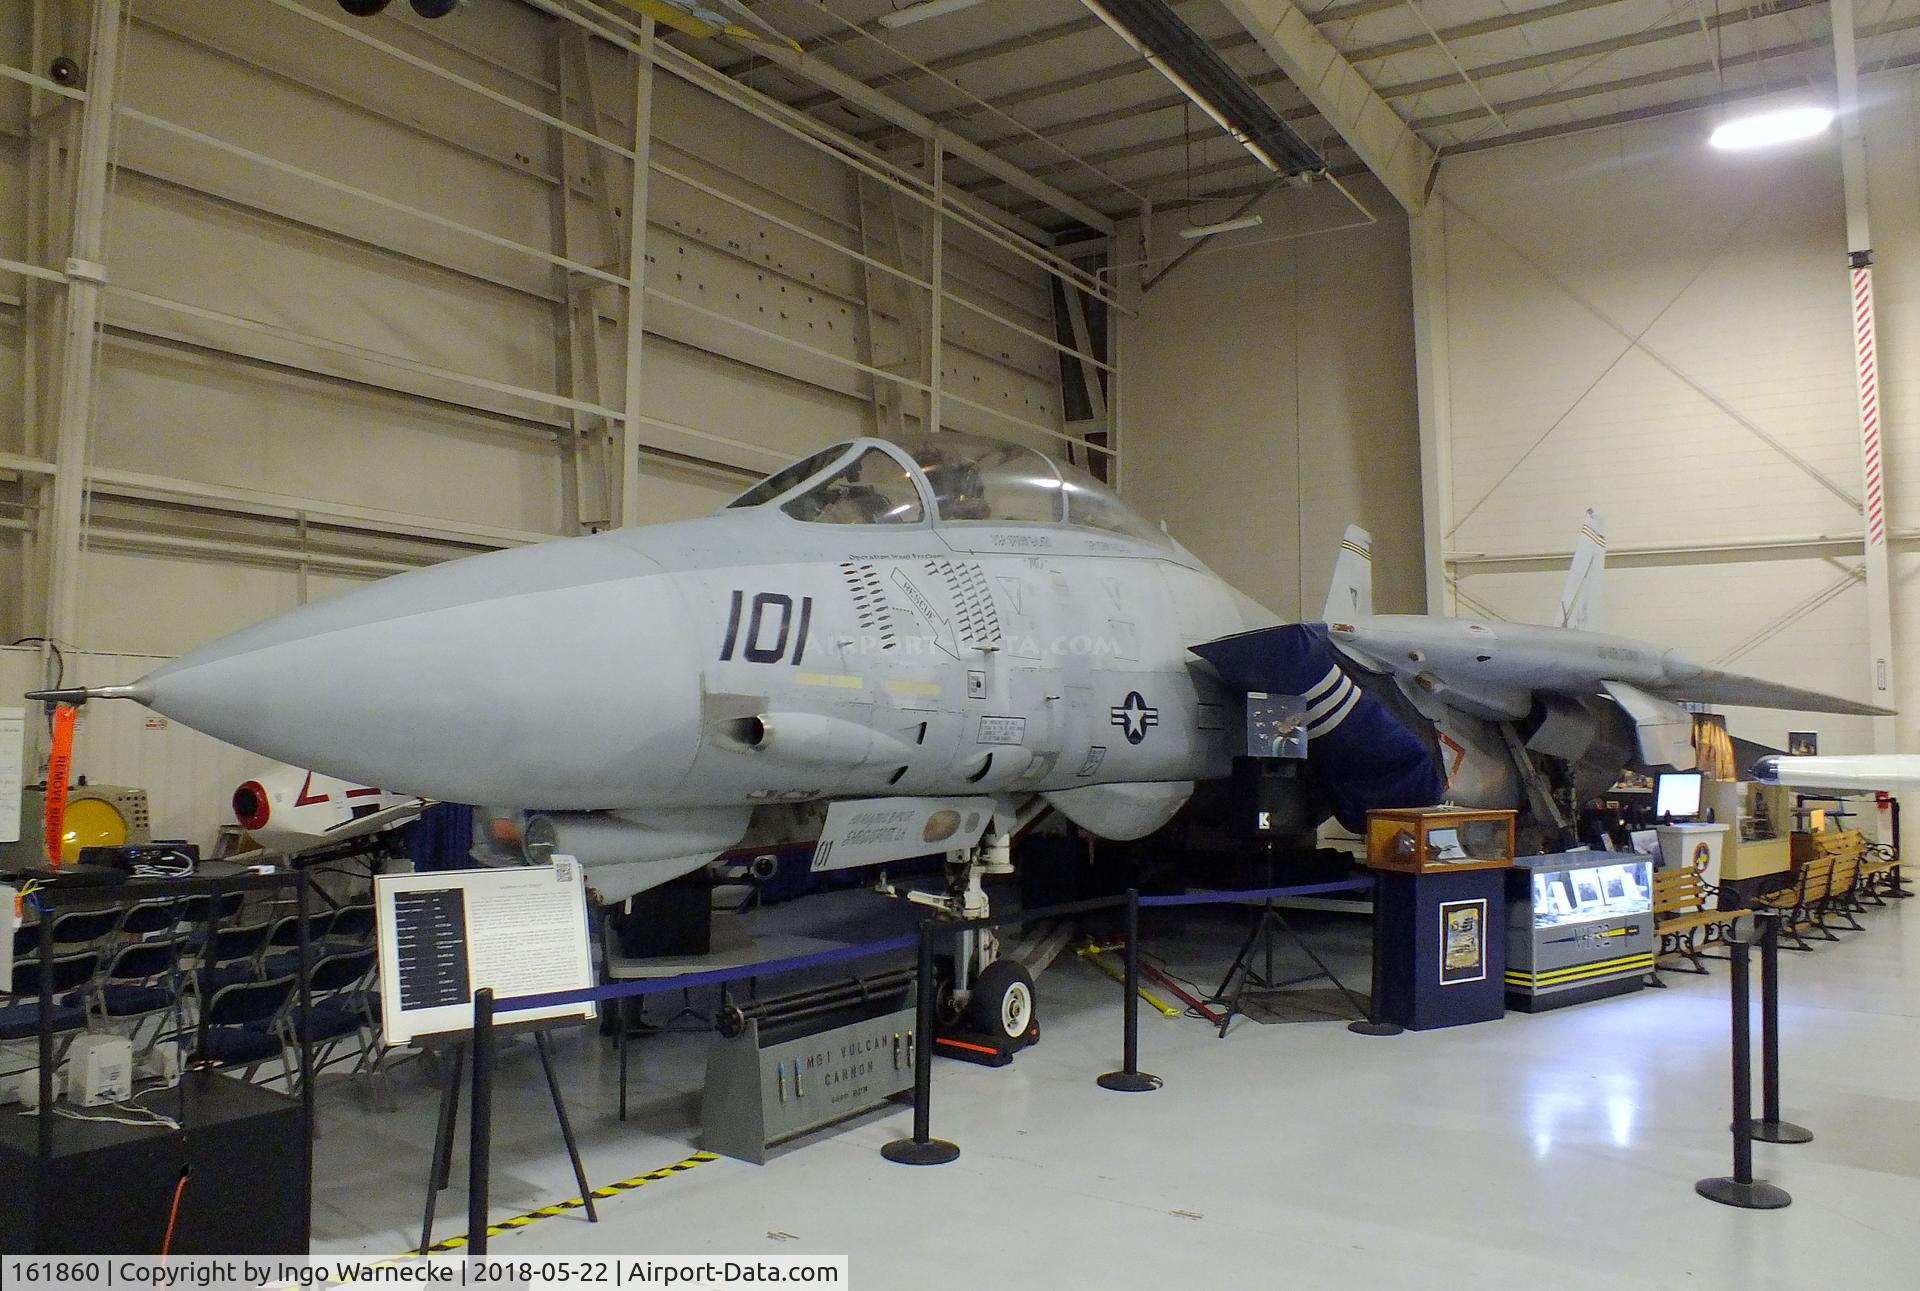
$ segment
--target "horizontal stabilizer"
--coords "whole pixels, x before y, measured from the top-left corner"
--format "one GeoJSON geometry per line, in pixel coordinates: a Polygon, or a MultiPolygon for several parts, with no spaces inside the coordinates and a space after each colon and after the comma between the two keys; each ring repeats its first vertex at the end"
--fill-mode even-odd
{"type": "Polygon", "coordinates": [[[1655,697],[1622,682],[1606,681],[1602,687],[1619,705],[1634,725],[1638,756],[1644,765],[1673,767],[1677,770],[1692,770],[1697,765],[1693,740],[1693,714],[1671,701],[1655,697]]]}
{"type": "Polygon", "coordinates": [[[1302,696],[1307,701],[1308,777],[1330,802],[1341,825],[1357,832],[1365,827],[1367,811],[1377,808],[1427,806],[1441,801],[1446,783],[1432,747],[1350,679],[1338,664],[1324,624],[1290,624],[1243,633],[1193,646],[1193,652],[1211,663],[1225,682],[1243,691],[1302,696]]]}

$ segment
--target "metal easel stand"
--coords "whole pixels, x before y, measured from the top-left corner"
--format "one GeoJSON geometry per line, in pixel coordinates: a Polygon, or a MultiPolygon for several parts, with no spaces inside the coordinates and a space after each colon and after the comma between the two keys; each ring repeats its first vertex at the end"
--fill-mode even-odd
{"type": "Polygon", "coordinates": [[[548,1032],[552,1023],[532,1022],[496,1029],[491,1025],[492,994],[484,989],[475,995],[476,1024],[484,1007],[487,1021],[469,1038],[447,1038],[428,1042],[429,1047],[450,1052],[441,1093],[434,1150],[426,1195],[419,1254],[427,1254],[439,1192],[448,1187],[463,1072],[471,1068],[474,1088],[473,1135],[476,1151],[472,1152],[468,1246],[477,1253],[485,1253],[485,1180],[489,1163],[483,1147],[490,1137],[492,1083],[494,1062],[493,1037],[497,1034],[531,1033],[580,1194],[589,1222],[598,1222],[594,1201],[553,1066],[548,1032]]]}
{"type": "MultiPolygon", "coordinates": [[[[1224,1038],[1235,1017],[1242,1012],[1242,1001],[1248,991],[1276,991],[1310,981],[1325,979],[1333,984],[1354,1011],[1364,1018],[1369,1012],[1296,930],[1284,919],[1269,896],[1255,909],[1247,934],[1217,989],[1206,1002],[1225,1006],[1217,1029],[1219,1037],[1224,1038]],[[1314,963],[1316,971],[1280,980],[1274,978],[1273,928],[1275,924],[1314,963]],[[1264,972],[1256,973],[1251,960],[1257,943],[1263,948],[1264,972]]],[[[1267,843],[1264,886],[1272,887],[1273,843],[1267,843]]]]}

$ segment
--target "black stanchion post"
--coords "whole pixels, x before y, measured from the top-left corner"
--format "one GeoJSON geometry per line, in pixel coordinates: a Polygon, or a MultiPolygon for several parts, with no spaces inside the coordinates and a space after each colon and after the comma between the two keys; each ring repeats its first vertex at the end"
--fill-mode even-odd
{"type": "Polygon", "coordinates": [[[495,1044],[493,1026],[494,994],[491,988],[484,987],[475,992],[473,1007],[472,1076],[472,1094],[470,1111],[469,1188],[467,1250],[474,1256],[485,1256],[487,1251],[489,1195],[491,1108],[495,1044]]]}
{"type": "MultiPolygon", "coordinates": [[[[38,1099],[36,1125],[39,1178],[50,1179],[52,1152],[52,1119],[54,1090],[53,1001],[53,984],[52,971],[53,953],[52,926],[58,905],[52,902],[41,902],[37,932],[39,985],[38,994],[38,1099]]],[[[44,1215],[47,1202],[43,1194],[39,1204],[44,1215]]]]}
{"type": "Polygon", "coordinates": [[[1795,1144],[1811,1142],[1813,1134],[1802,1126],[1784,1121],[1781,1116],[1779,1081],[1779,916],[1771,913],[1762,916],[1764,927],[1761,940],[1762,1117],[1750,1126],[1752,1138],[1776,1144],[1795,1144]]]}
{"type": "Polygon", "coordinates": [[[1136,889],[1128,889],[1125,922],[1125,941],[1123,1070],[1099,1075],[1096,1083],[1103,1089],[1120,1092],[1146,1092],[1161,1088],[1162,1082],[1157,1076],[1139,1071],[1138,1063],[1139,945],[1139,895],[1136,889]]]}
{"type": "Polygon", "coordinates": [[[1348,1030],[1356,1034],[1371,1036],[1390,1036],[1402,1034],[1405,1027],[1381,1019],[1381,1010],[1383,967],[1383,948],[1386,942],[1386,927],[1382,901],[1382,878],[1376,870],[1373,877],[1372,897],[1373,917],[1370,989],[1366,1020],[1349,1023],[1348,1030]]]}
{"type": "Polygon", "coordinates": [[[1702,1179],[1696,1183],[1696,1193],[1719,1203],[1746,1209],[1774,1209],[1789,1206],[1792,1197],[1783,1189],[1752,1177],[1751,1096],[1750,969],[1751,916],[1742,916],[1749,924],[1744,930],[1737,919],[1728,928],[1728,941],[1731,963],[1733,1112],[1732,1121],[1734,1171],[1731,1176],[1702,1179]]]}
{"type": "Polygon", "coordinates": [[[882,1147],[882,1155],[891,1162],[913,1165],[938,1165],[956,1160],[960,1153],[958,1146],[950,1142],[933,1139],[930,1134],[931,1067],[934,1020],[933,920],[929,919],[920,927],[916,979],[916,1018],[912,1049],[914,1067],[914,1130],[911,1138],[891,1141],[882,1147]]]}

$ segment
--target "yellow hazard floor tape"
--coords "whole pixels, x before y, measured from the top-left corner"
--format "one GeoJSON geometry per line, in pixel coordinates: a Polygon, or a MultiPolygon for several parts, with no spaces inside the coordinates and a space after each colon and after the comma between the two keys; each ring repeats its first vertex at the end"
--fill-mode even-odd
{"type": "MultiPolygon", "coordinates": [[[[591,1195],[597,1200],[606,1199],[680,1174],[717,1159],[716,1153],[697,1152],[687,1158],[668,1166],[594,1189],[591,1195]]],[[[527,1227],[538,1221],[583,1208],[584,1200],[578,1196],[503,1220],[488,1227],[487,1234],[489,1238],[527,1227]]],[[[469,1234],[461,1234],[432,1244],[426,1254],[444,1253],[467,1246],[469,1234]]],[[[407,1252],[414,1256],[420,1252],[407,1252]]]]}

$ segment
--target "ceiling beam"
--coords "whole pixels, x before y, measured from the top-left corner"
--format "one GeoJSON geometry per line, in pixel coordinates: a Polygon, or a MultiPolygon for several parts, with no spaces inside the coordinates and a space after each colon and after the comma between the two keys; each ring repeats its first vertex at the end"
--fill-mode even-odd
{"type": "MultiPolygon", "coordinates": [[[[1003,109],[1075,91],[1152,70],[1138,59],[1132,59],[994,96],[994,105],[1003,109]]],[[[1562,0],[1558,3],[1514,14],[1504,14],[1439,30],[1439,37],[1447,43],[1621,3],[1625,0],[1562,0]]],[[[1350,49],[1343,54],[1354,65],[1403,53],[1430,50],[1434,41],[1423,31],[1418,36],[1350,49]]],[[[1039,132],[1051,138],[1091,125],[1098,125],[1126,114],[1130,109],[1123,109],[1045,127],[1039,132]]],[[[912,137],[889,126],[857,136],[865,142],[888,149],[912,137]]],[[[933,112],[929,118],[943,125],[981,115],[976,104],[933,112]]],[[[1252,42],[1251,33],[1228,34],[1210,43],[1223,53],[1252,42]]],[[[1277,72],[1248,75],[1248,82],[1257,87],[1286,80],[1277,72]]],[[[982,140],[982,146],[993,148],[1014,140],[1015,135],[999,140],[982,140]]],[[[894,85],[894,78],[882,77],[868,83],[894,85]]],[[[1780,0],[1784,4],[1813,4],[1817,0],[1780,0]]],[[[1017,38],[1003,44],[1017,48],[1025,47],[1017,38]]],[[[945,60],[935,60],[927,66],[939,68],[945,60]]],[[[818,100],[801,100],[803,106],[812,106],[818,100]]],[[[1159,110],[1150,102],[1141,111],[1159,110]]],[[[1084,23],[1077,22],[1067,25],[1083,30],[1084,23]]],[[[992,52],[1007,52],[996,45],[992,52]]]]}
{"type": "Polygon", "coordinates": [[[1016,166],[940,126],[922,114],[859,81],[818,56],[801,55],[771,42],[755,46],[757,59],[774,64],[793,75],[811,81],[850,104],[924,138],[937,138],[951,155],[1109,236],[1115,230],[1113,221],[1089,205],[1051,185],[1030,177],[1016,166]]]}
{"type": "MultiPolygon", "coordinates": [[[[1627,49],[1679,39],[1692,39],[1699,36],[1704,28],[1709,32],[1824,4],[1825,0],[1776,0],[1773,9],[1750,17],[1745,9],[1689,19],[1676,23],[1575,45],[1546,50],[1511,59],[1466,68],[1475,82],[1604,55],[1627,49]]],[[[1460,86],[1459,77],[1452,73],[1378,88],[1380,94],[1389,100],[1460,86]]]]}
{"type": "MultiPolygon", "coordinates": [[[[1558,105],[1600,95],[1658,85],[1695,76],[1716,74],[1713,62],[1701,61],[1613,80],[1554,90],[1494,104],[1502,115],[1558,105]]],[[[1719,61],[1722,69],[1782,59],[1810,48],[1825,48],[1831,44],[1829,35],[1817,34],[1809,40],[1796,39],[1753,51],[1723,54],[1719,61]]],[[[1477,108],[1416,119],[1411,123],[1413,130],[1424,131],[1458,124],[1483,117],[1484,113],[1477,108]]],[[[1920,15],[1860,28],[1858,35],[1863,40],[1920,29],[1920,15]]],[[[1458,147],[1448,147],[1447,152],[1459,151],[1458,147]]],[[[1805,81],[1801,75],[1792,79],[1805,81]]]]}
{"type": "MultiPolygon", "coordinates": [[[[868,88],[895,88],[933,74],[940,75],[1011,53],[1028,51],[1036,47],[1104,28],[1102,21],[1090,14],[1078,18],[915,63],[908,54],[895,51],[903,67],[863,79],[868,88]]],[[[831,46],[852,43],[853,33],[844,31],[800,45],[809,54],[831,46]]],[[[831,96],[822,94],[795,101],[794,105],[808,112],[831,101],[831,96]]],[[[887,34],[875,21],[861,25],[861,32],[875,36],[881,44],[891,47],[887,34]]],[[[751,58],[729,63],[721,69],[732,77],[744,73],[752,64],[751,58]]],[[[1176,9],[1196,4],[1200,0],[1167,0],[1176,9]]]]}
{"type": "MultiPolygon", "coordinates": [[[[1447,147],[1444,155],[1452,157],[1624,124],[1631,124],[1770,95],[1806,83],[1802,77],[1769,79],[1762,84],[1657,104],[1575,121],[1518,131],[1511,134],[1447,147]]],[[[1909,69],[1920,65],[1920,51],[1884,61],[1876,66],[1871,74],[1909,69]]]]}
{"type": "MultiPolygon", "coordinates": [[[[1459,24],[1438,30],[1441,41],[1448,43],[1483,35],[1492,34],[1623,3],[1625,0],[1561,0],[1557,3],[1459,24]]],[[[1401,54],[1431,49],[1434,41],[1423,31],[1411,36],[1348,49],[1343,52],[1348,60],[1356,65],[1401,54]]],[[[1323,25],[1330,21],[1323,13],[1315,21],[1323,25]]]]}
{"type": "Polygon", "coordinates": [[[1290,0],[1220,0],[1224,7],[1253,35],[1271,59],[1358,154],[1398,202],[1411,214],[1422,209],[1436,155],[1290,0]]]}

